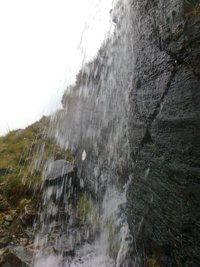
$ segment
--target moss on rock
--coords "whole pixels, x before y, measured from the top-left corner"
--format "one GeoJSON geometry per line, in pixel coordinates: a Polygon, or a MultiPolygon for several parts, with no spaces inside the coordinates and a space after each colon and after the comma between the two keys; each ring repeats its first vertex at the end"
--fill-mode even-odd
{"type": "Polygon", "coordinates": [[[110,257],[115,258],[116,258],[120,247],[120,244],[118,234],[118,230],[112,218],[109,218],[109,219],[105,225],[106,231],[107,229],[108,245],[108,253],[110,257]]]}
{"type": "Polygon", "coordinates": [[[81,194],[78,199],[76,210],[77,217],[81,218],[83,220],[90,220],[95,223],[98,223],[98,213],[96,208],[94,204],[85,194],[81,194]]]}

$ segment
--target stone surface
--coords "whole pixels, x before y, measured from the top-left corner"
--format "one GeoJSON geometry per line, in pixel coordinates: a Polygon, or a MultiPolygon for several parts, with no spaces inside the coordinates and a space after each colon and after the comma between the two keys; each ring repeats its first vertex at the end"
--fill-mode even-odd
{"type": "Polygon", "coordinates": [[[39,224],[42,225],[41,230],[39,233],[40,236],[39,241],[39,246],[42,247],[42,255],[58,254],[63,255],[63,258],[74,254],[74,248],[73,244],[76,242],[72,238],[71,232],[69,228],[73,221],[78,195],[81,193],[80,188],[80,184],[74,164],[70,163],[65,160],[56,160],[49,163],[44,173],[43,200],[42,212],[39,218],[39,224]]]}
{"type": "Polygon", "coordinates": [[[199,152],[200,144],[199,132],[200,128],[200,84],[198,75],[200,66],[199,35],[200,20],[199,15],[195,18],[184,18],[182,1],[173,2],[169,1],[162,2],[142,1],[137,7],[136,20],[143,18],[143,23],[139,25],[135,54],[137,62],[131,98],[131,110],[129,128],[132,152],[135,163],[132,182],[128,190],[128,200],[127,204],[129,224],[137,245],[137,250],[143,253],[143,257],[155,255],[159,260],[161,266],[197,266],[200,258],[198,239],[200,238],[198,225],[200,212],[197,199],[200,192],[199,178],[200,174],[200,156],[199,152]],[[140,85],[137,89],[138,77],[142,77],[140,85]],[[139,126],[143,125],[143,134],[142,136],[139,126]],[[146,32],[148,27],[148,32],[145,36],[140,33],[146,32]],[[189,64],[195,64],[194,70],[189,64]],[[145,138],[147,133],[150,138],[145,138]],[[134,140],[135,136],[138,142],[134,140]]]}
{"type": "MultiPolygon", "coordinates": [[[[44,173],[44,195],[46,194],[45,203],[47,200],[51,202],[52,201],[52,205],[54,205],[54,215],[58,216],[58,212],[61,212],[65,217],[69,217],[67,212],[62,213],[62,210],[64,210],[64,206],[70,204],[74,203],[72,204],[74,205],[76,201],[76,192],[78,192],[78,188],[80,188],[80,182],[78,178],[77,180],[77,172],[75,166],[71,163],[65,160],[58,160],[48,163],[44,173]]],[[[48,207],[51,208],[52,210],[52,207],[48,207]]]]}
{"type": "Polygon", "coordinates": [[[9,250],[8,250],[4,252],[2,256],[2,262],[0,263],[0,267],[29,267],[31,266],[30,262],[26,261],[28,260],[22,257],[24,256],[19,254],[21,253],[15,251],[9,250]]]}
{"type": "Polygon", "coordinates": [[[74,167],[73,164],[65,160],[59,159],[61,160],[58,160],[51,162],[48,164],[44,174],[44,177],[45,181],[52,180],[65,176],[70,173],[74,171],[74,167]]]}

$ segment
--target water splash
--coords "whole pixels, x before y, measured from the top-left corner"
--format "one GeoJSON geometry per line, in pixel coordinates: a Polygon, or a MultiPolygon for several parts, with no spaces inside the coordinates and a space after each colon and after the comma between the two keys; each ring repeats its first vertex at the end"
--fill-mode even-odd
{"type": "Polygon", "coordinates": [[[52,255],[50,255],[47,257],[42,258],[35,262],[34,267],[55,267],[59,266],[59,262],[60,262],[59,258],[52,255]]]}
{"type": "MultiPolygon", "coordinates": [[[[105,195],[103,202],[100,220],[100,235],[96,237],[95,242],[91,243],[86,242],[84,245],[79,247],[76,251],[76,256],[66,258],[63,262],[63,257],[54,255],[40,255],[38,259],[35,263],[34,267],[44,266],[53,267],[61,267],[59,266],[68,267],[92,267],[96,266],[101,267],[112,267],[116,266],[119,267],[125,256],[128,249],[127,242],[127,237],[130,237],[129,232],[128,226],[125,218],[122,214],[122,209],[126,202],[125,191],[120,192],[115,188],[109,188],[105,195]],[[117,256],[117,264],[111,256],[111,254],[117,256]],[[117,230],[119,232],[117,235],[117,230]]],[[[48,228],[51,228],[50,224],[48,228]]]]}
{"type": "MultiPolygon", "coordinates": [[[[44,191],[43,201],[46,206],[46,214],[44,211],[40,220],[44,222],[42,228],[43,237],[42,252],[38,256],[35,267],[44,264],[46,259],[46,267],[52,259],[54,266],[85,267],[105,267],[124,266],[129,256],[129,246],[133,239],[130,235],[125,213],[126,203],[126,186],[129,182],[129,168],[132,162],[129,152],[128,131],[129,92],[132,80],[130,73],[134,71],[134,60],[132,36],[133,28],[132,19],[130,11],[130,4],[128,0],[115,1],[115,7],[111,10],[112,20],[115,28],[102,46],[94,60],[84,65],[79,73],[75,84],[67,88],[62,99],[63,108],[56,113],[52,120],[52,128],[49,133],[54,136],[62,148],[69,149],[73,153],[78,171],[79,189],[75,192],[84,192],[83,197],[79,195],[75,197],[75,205],[69,205],[69,198],[61,198],[66,192],[65,181],[55,184],[44,191]],[[82,217],[80,222],[77,209],[80,205],[84,205],[84,212],[88,211],[82,217]],[[44,252],[51,242],[50,236],[55,242],[51,244],[53,251],[46,250],[46,255],[44,252]],[[63,219],[60,207],[64,207],[64,213],[69,216],[63,219]],[[56,236],[51,236],[55,227],[59,228],[56,236]],[[82,227],[73,227],[79,219],[79,225],[83,223],[82,227]],[[63,250],[63,246],[70,247],[63,250]],[[52,201],[53,197],[57,201],[52,201]],[[86,223],[90,228],[86,227],[86,223]]],[[[40,235],[38,239],[42,240],[40,235]]]]}

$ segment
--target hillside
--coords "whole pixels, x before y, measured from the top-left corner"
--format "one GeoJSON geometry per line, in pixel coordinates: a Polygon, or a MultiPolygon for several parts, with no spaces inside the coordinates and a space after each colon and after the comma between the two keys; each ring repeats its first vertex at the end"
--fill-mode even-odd
{"type": "Polygon", "coordinates": [[[6,136],[0,137],[0,248],[11,242],[18,243],[22,239],[28,237],[27,232],[27,227],[31,227],[37,215],[38,204],[41,196],[40,190],[42,182],[42,172],[46,163],[49,158],[58,159],[62,158],[63,159],[71,160],[72,158],[69,152],[62,151],[58,145],[49,137],[47,131],[50,121],[48,117],[43,117],[42,119],[23,130],[17,130],[9,132],[6,136]]]}

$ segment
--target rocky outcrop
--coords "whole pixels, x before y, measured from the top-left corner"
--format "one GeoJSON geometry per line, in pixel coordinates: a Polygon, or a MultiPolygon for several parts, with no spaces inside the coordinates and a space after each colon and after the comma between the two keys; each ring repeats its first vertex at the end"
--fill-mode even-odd
{"type": "MultiPolygon", "coordinates": [[[[44,180],[43,191],[44,197],[45,199],[48,194],[47,199],[49,196],[49,201],[53,201],[53,205],[54,203],[56,205],[58,210],[63,209],[65,205],[68,205],[76,203],[76,197],[78,193],[80,186],[79,179],[78,181],[76,167],[71,163],[65,160],[60,159],[62,160],[58,160],[50,162],[47,165],[44,172],[44,180]],[[49,195],[48,193],[49,190],[49,195]]],[[[44,202],[47,202],[46,198],[44,202]]]]}
{"type": "MultiPolygon", "coordinates": [[[[127,208],[129,212],[129,224],[135,240],[137,253],[143,253],[143,260],[146,254],[149,258],[155,257],[161,266],[197,266],[200,258],[198,242],[199,237],[199,221],[200,211],[198,205],[200,164],[199,157],[200,140],[198,136],[199,131],[200,99],[199,83],[200,57],[199,47],[200,37],[199,33],[200,25],[200,16],[188,17],[185,12],[185,4],[181,1],[172,2],[140,1],[139,5],[133,4],[136,9],[136,26],[138,30],[135,47],[136,66],[134,71],[133,88],[130,95],[131,109],[129,116],[129,129],[132,155],[135,165],[133,169],[133,178],[128,193],[127,208]],[[138,25],[137,21],[142,18],[143,23],[138,25]]],[[[194,5],[193,0],[190,8],[194,5]]]]}
{"type": "Polygon", "coordinates": [[[72,163],[62,159],[54,161],[48,163],[46,168],[44,172],[44,179],[45,183],[49,183],[54,180],[60,179],[67,176],[68,174],[76,172],[75,171],[75,167],[72,163]]]}
{"type": "Polygon", "coordinates": [[[40,217],[37,223],[37,229],[39,229],[35,241],[34,246],[36,254],[34,258],[34,262],[40,262],[40,260],[50,255],[57,256],[65,262],[70,262],[76,253],[75,249],[86,242],[94,241],[94,237],[97,231],[96,227],[98,216],[96,209],[92,202],[83,192],[81,183],[77,176],[77,171],[75,165],[65,160],[58,160],[54,161],[49,161],[44,171],[43,180],[43,194],[40,217]]]}
{"type": "Polygon", "coordinates": [[[28,251],[23,251],[23,249],[19,247],[18,247],[14,249],[9,249],[4,251],[0,251],[0,267],[30,267],[32,258],[33,255],[27,252],[28,251]]]}

